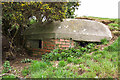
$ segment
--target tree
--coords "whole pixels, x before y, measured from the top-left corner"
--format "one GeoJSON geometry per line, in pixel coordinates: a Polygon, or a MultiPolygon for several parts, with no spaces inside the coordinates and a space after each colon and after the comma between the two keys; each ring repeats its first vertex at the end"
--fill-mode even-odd
{"type": "Polygon", "coordinates": [[[76,8],[77,10],[80,4],[78,3],[80,2],[69,2],[68,4],[67,2],[67,7],[66,18],[74,18],[75,16],[74,11],[75,13],[76,8]]]}
{"type": "Polygon", "coordinates": [[[70,16],[75,15],[72,13],[76,10],[75,9],[78,5],[78,3],[73,2],[75,3],[59,2],[6,2],[2,3],[2,27],[3,35],[7,36],[8,37],[11,49],[13,49],[16,47],[13,45],[16,45],[21,42],[22,45],[24,43],[20,40],[23,40],[23,36],[22,34],[27,27],[28,27],[29,23],[29,19],[34,16],[36,17],[36,21],[42,24],[43,22],[42,20],[44,19],[44,22],[48,22],[61,20],[59,21],[61,21],[65,18],[67,17],[65,16],[70,16]],[[66,7],[67,6],[69,7],[66,7]]]}

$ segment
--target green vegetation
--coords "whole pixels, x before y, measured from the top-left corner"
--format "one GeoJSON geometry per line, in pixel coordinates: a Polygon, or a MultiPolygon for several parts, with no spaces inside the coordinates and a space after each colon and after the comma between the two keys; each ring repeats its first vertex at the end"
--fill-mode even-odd
{"type": "Polygon", "coordinates": [[[73,58],[72,57],[68,57],[67,60],[68,64],[69,63],[73,62],[73,58]]]}
{"type": "Polygon", "coordinates": [[[101,43],[106,45],[110,42],[105,38],[101,40],[101,43]]]}
{"type": "Polygon", "coordinates": [[[22,71],[22,75],[25,76],[27,76],[29,74],[29,70],[25,67],[22,71]]]}
{"type": "Polygon", "coordinates": [[[116,23],[111,23],[107,25],[110,25],[108,26],[118,27],[120,26],[116,23]]]}
{"type": "Polygon", "coordinates": [[[119,50],[119,46],[118,46],[120,39],[120,37],[118,37],[118,38],[113,44],[109,46],[104,48],[105,51],[114,52],[119,50]]]}
{"type": "Polygon", "coordinates": [[[87,16],[83,16],[84,18],[88,18],[101,20],[107,20],[112,21],[116,23],[118,23],[118,19],[116,18],[105,18],[99,17],[87,16]]]}
{"type": "Polygon", "coordinates": [[[29,26],[34,23],[39,22],[41,24],[50,22],[55,21],[64,21],[62,20],[69,17],[70,19],[71,17],[73,18],[75,14],[74,15],[75,9],[77,9],[79,6],[79,0],[76,2],[32,2],[34,1],[26,2],[4,2],[0,3],[2,4],[2,35],[3,35],[9,39],[6,40],[9,40],[10,44],[10,46],[9,46],[12,52],[12,53],[16,53],[14,51],[19,49],[19,50],[21,49],[21,51],[24,50],[20,48],[19,47],[25,47],[24,45],[26,41],[25,40],[25,36],[23,35],[26,29],[28,29],[29,26]],[[34,16],[35,18],[34,20],[32,17],[34,16]],[[30,21],[30,18],[32,18],[32,19],[30,21]]]}
{"type": "Polygon", "coordinates": [[[59,67],[63,67],[66,66],[67,62],[63,61],[61,61],[58,63],[59,67]]]}
{"type": "Polygon", "coordinates": [[[112,23],[107,25],[111,26],[110,27],[110,30],[120,30],[119,28],[120,24],[119,26],[118,23],[112,23]]]}
{"type": "Polygon", "coordinates": [[[29,22],[29,24],[33,24],[37,22],[35,19],[31,19],[29,22]]]}
{"type": "MultiPolygon", "coordinates": [[[[108,39],[103,39],[102,38],[101,43],[88,43],[84,42],[84,45],[86,46],[79,46],[76,48],[69,48],[68,50],[64,50],[56,49],[52,51],[52,52],[48,54],[42,55],[42,61],[33,60],[29,59],[24,59],[20,62],[24,63],[22,64],[30,62],[31,63],[30,66],[24,68],[21,72],[22,76],[23,76],[26,78],[118,78],[118,51],[120,50],[118,46],[120,40],[120,36],[118,39],[114,41],[114,43],[106,47],[102,50],[98,50],[100,49],[100,47],[96,47],[96,45],[100,44],[104,45],[103,46],[108,44],[110,42],[106,40],[108,39]]],[[[113,31],[118,31],[119,24],[118,26],[117,22],[117,19],[100,18],[96,17],[90,17],[94,19],[107,20],[113,21],[115,23],[108,24],[111,28],[112,29],[113,27],[113,31]]],[[[4,70],[3,68],[3,73],[7,73],[11,71],[11,67],[9,61],[7,61],[3,64],[4,70]]],[[[10,78],[16,78],[16,76],[12,75],[6,75],[2,77],[5,79],[10,78]]]]}
{"type": "Polygon", "coordinates": [[[51,61],[56,60],[60,61],[58,60],[67,60],[68,57],[75,57],[73,58],[77,57],[75,58],[80,57],[83,55],[83,54],[93,52],[98,50],[99,49],[95,48],[95,45],[98,43],[87,43],[89,44],[84,47],[79,46],[78,49],[72,48],[70,48],[67,50],[56,49],[52,51],[52,52],[48,54],[42,55],[42,60],[47,61],[45,60],[51,61]]]}
{"type": "MultiPolygon", "coordinates": [[[[54,63],[54,61],[51,62],[47,61],[51,59],[45,58],[48,60],[42,61],[33,61],[31,65],[28,69],[24,69],[22,72],[22,73],[25,77],[27,75],[32,78],[96,78],[110,78],[117,77],[118,63],[118,56],[117,58],[118,52],[118,48],[117,46],[118,42],[118,38],[113,44],[107,47],[105,47],[103,51],[95,50],[97,51],[92,50],[94,51],[91,55],[85,52],[89,50],[85,50],[90,48],[91,48],[90,50],[94,49],[91,47],[90,46],[94,45],[90,43],[84,47],[87,49],[83,50],[84,49],[77,49],[65,50],[60,53],[61,52],[58,49],[53,51],[55,53],[56,51],[56,54],[50,55],[51,57],[57,55],[57,52],[61,54],[60,55],[62,59],[57,63],[59,64],[54,63]],[[81,51],[83,54],[78,57],[77,58],[76,54],[71,56],[71,55],[66,54],[71,51],[75,53],[81,51]],[[66,58],[62,58],[64,57],[68,57],[66,58]]],[[[56,60],[59,58],[53,58],[52,59],[56,60]]]]}
{"type": "Polygon", "coordinates": [[[8,75],[2,76],[2,80],[9,80],[7,79],[12,80],[13,80],[17,77],[15,75],[11,74],[12,75],[8,75]]]}
{"type": "Polygon", "coordinates": [[[67,2],[67,7],[66,18],[75,18],[76,15],[74,14],[75,10],[76,8],[77,10],[80,4],[77,2],[78,3],[74,2],[69,2],[68,4],[67,2]]]}
{"type": "Polygon", "coordinates": [[[22,59],[21,63],[30,63],[34,60],[31,59],[28,59],[24,58],[26,59],[22,59]]]}
{"type": "Polygon", "coordinates": [[[5,61],[4,65],[3,63],[3,69],[4,67],[3,72],[3,73],[7,73],[7,72],[11,71],[10,61],[9,63],[9,61],[5,61]]]}

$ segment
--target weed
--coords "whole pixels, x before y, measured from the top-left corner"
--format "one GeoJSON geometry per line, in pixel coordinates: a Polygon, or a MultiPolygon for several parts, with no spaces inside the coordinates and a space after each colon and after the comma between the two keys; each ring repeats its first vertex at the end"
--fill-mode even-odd
{"type": "Polygon", "coordinates": [[[11,75],[7,75],[3,76],[2,77],[3,80],[9,80],[7,79],[11,80],[15,80],[13,79],[17,77],[16,76],[12,74],[11,75]]]}
{"type": "Polygon", "coordinates": [[[119,30],[119,25],[116,23],[112,23],[107,25],[111,26],[110,27],[110,30],[119,30]]]}
{"type": "Polygon", "coordinates": [[[104,52],[102,51],[97,51],[91,54],[93,55],[93,56],[98,54],[102,54],[103,56],[104,52]]]}
{"type": "Polygon", "coordinates": [[[79,61],[79,63],[85,63],[85,59],[84,58],[80,58],[79,61]]]}
{"type": "Polygon", "coordinates": [[[115,69],[116,69],[114,65],[109,61],[106,59],[105,58],[101,64],[102,73],[103,72],[105,72],[107,74],[111,74],[111,75],[115,73],[115,69]]]}
{"type": "Polygon", "coordinates": [[[89,72],[82,74],[86,76],[84,77],[91,78],[95,78],[96,77],[96,73],[92,72],[89,72]]]}
{"type": "Polygon", "coordinates": [[[91,55],[89,54],[85,54],[81,56],[86,59],[91,59],[91,55]]]}
{"type": "Polygon", "coordinates": [[[34,60],[31,59],[28,59],[24,58],[26,59],[22,59],[21,63],[30,63],[34,60]]]}
{"type": "Polygon", "coordinates": [[[114,27],[110,26],[109,28],[111,31],[114,30],[114,27]]]}
{"type": "Polygon", "coordinates": [[[73,58],[69,57],[67,59],[68,64],[69,63],[73,62],[73,58]]]}
{"type": "Polygon", "coordinates": [[[86,52],[87,50],[87,48],[83,47],[82,47],[79,49],[83,52],[86,52]]]}
{"type": "Polygon", "coordinates": [[[75,64],[79,64],[80,63],[80,59],[73,59],[73,63],[75,64]]]}
{"type": "MultiPolygon", "coordinates": [[[[111,78],[117,71],[118,67],[118,61],[117,54],[118,49],[116,49],[117,47],[118,41],[116,40],[110,47],[106,47],[103,51],[96,50],[96,52],[93,52],[92,55],[86,54],[93,51],[95,51],[95,45],[97,44],[89,43],[83,47],[79,47],[79,49],[69,48],[71,49],[65,50],[58,50],[60,49],[55,50],[49,54],[45,54],[43,58],[45,61],[46,62],[33,61],[29,69],[30,73],[29,77],[30,75],[33,78],[74,78],[78,77],[83,78],[94,78],[107,77],[111,78]],[[54,67],[52,66],[53,64],[48,60],[59,60],[58,67],[54,67]],[[84,71],[85,72],[80,75],[77,74],[79,74],[78,71],[80,69],[84,71]],[[75,63],[71,66],[67,66],[67,62],[70,63],[72,62],[75,63]],[[77,66],[79,65],[73,65],[75,64],[80,64],[78,68],[77,66]]],[[[106,44],[106,40],[104,40],[101,42],[106,44]]],[[[23,72],[23,73],[27,73],[27,70],[23,72]]]]}
{"type": "Polygon", "coordinates": [[[103,57],[102,54],[97,54],[93,56],[93,59],[98,61],[103,57]]]}
{"type": "Polygon", "coordinates": [[[101,40],[101,43],[106,45],[110,42],[105,38],[101,40]]]}
{"type": "Polygon", "coordinates": [[[8,71],[12,71],[11,70],[10,62],[9,61],[5,61],[4,65],[3,63],[3,69],[4,67],[3,72],[5,73],[10,72],[8,71]]]}
{"type": "Polygon", "coordinates": [[[116,23],[112,23],[107,25],[110,25],[108,26],[118,27],[120,26],[116,23]]]}
{"type": "Polygon", "coordinates": [[[31,74],[31,77],[34,78],[47,78],[48,73],[43,70],[38,70],[40,71],[37,71],[31,74]]]}
{"type": "Polygon", "coordinates": [[[30,67],[31,68],[29,68],[32,72],[37,71],[41,69],[44,69],[48,67],[46,62],[39,61],[41,62],[37,61],[33,61],[33,62],[30,67]]]}
{"type": "Polygon", "coordinates": [[[25,76],[26,76],[30,73],[28,69],[25,67],[22,71],[22,75],[25,76]]]}
{"type": "Polygon", "coordinates": [[[107,47],[104,48],[105,51],[114,52],[114,51],[118,51],[119,47],[118,49],[118,45],[119,39],[116,39],[118,40],[114,40],[116,41],[111,45],[107,47]]]}
{"type": "Polygon", "coordinates": [[[59,67],[63,67],[67,65],[67,62],[63,61],[61,61],[58,63],[59,67]]]}
{"type": "Polygon", "coordinates": [[[84,64],[80,64],[79,67],[83,69],[85,68],[84,64]]]}

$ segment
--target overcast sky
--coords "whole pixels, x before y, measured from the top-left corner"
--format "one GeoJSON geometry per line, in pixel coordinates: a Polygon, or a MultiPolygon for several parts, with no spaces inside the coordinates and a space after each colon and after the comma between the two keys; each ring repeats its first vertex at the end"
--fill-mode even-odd
{"type": "Polygon", "coordinates": [[[81,5],[80,5],[78,10],[76,10],[75,15],[76,13],[78,17],[81,16],[91,16],[98,17],[113,18],[118,18],[118,3],[120,0],[79,0],[81,1],[81,5]]]}

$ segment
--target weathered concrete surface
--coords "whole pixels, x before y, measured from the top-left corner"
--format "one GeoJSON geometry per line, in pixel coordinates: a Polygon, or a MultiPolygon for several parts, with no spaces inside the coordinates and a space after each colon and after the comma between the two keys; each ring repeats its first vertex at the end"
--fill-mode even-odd
{"type": "Polygon", "coordinates": [[[112,37],[111,33],[108,27],[109,26],[107,26],[104,24],[96,21],[81,19],[66,19],[62,22],[57,21],[55,22],[49,23],[41,25],[42,24],[37,23],[33,24],[28,30],[27,29],[25,35],[28,36],[29,39],[37,39],[52,38],[63,38],[68,39],[72,38],[72,40],[83,41],[89,41],[96,42],[100,42],[100,40],[106,38],[108,40],[110,40],[112,37]]]}

